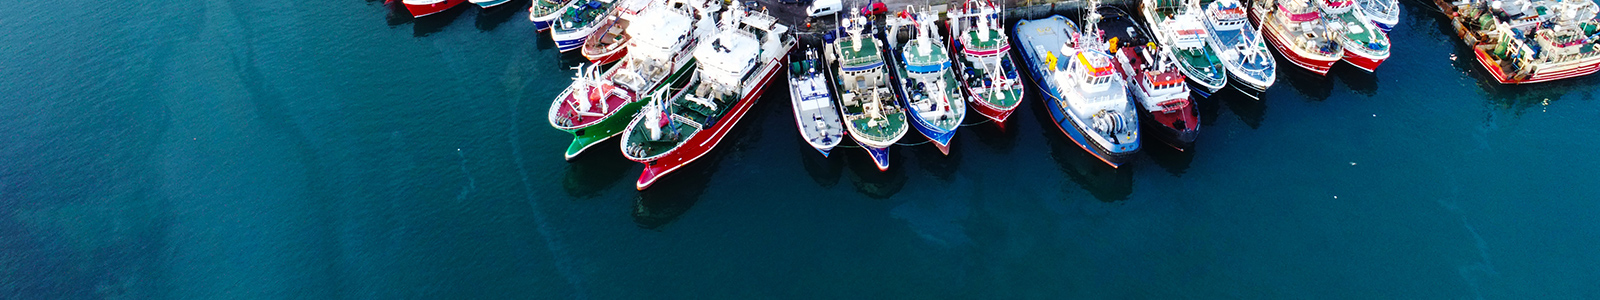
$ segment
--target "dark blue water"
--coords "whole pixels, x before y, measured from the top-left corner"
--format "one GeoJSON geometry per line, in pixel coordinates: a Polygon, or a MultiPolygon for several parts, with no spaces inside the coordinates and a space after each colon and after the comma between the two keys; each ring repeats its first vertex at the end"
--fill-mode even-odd
{"type": "Polygon", "coordinates": [[[1200,102],[1205,130],[1192,154],[1151,147],[1127,168],[1111,170],[1072,144],[1047,121],[1036,100],[1026,101],[1005,132],[984,125],[962,128],[948,158],[929,145],[894,148],[893,169],[880,174],[856,148],[824,160],[797,137],[784,89],[773,89],[715,153],[643,193],[632,190],[639,167],[612,151],[596,151],[570,164],[560,157],[570,138],[545,122],[547,107],[581,58],[561,55],[526,22],[526,0],[487,14],[472,6],[414,22],[377,2],[355,1],[25,1],[0,7],[0,137],[0,299],[422,298],[427,299],[586,298],[1153,298],[1600,299],[1600,184],[1600,145],[1595,142],[1600,76],[1529,86],[1494,85],[1430,9],[1407,1],[1392,58],[1372,75],[1341,64],[1326,79],[1286,68],[1260,103],[1230,95],[1200,102]]]}

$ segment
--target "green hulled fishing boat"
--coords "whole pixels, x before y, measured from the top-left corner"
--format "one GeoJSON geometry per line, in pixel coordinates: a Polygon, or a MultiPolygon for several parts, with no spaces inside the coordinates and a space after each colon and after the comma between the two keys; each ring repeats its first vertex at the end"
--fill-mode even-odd
{"type": "Polygon", "coordinates": [[[896,103],[887,75],[886,62],[880,42],[872,37],[872,30],[865,17],[857,16],[841,20],[841,37],[829,48],[828,59],[837,68],[836,91],[840,92],[840,104],[850,136],[867,151],[880,171],[887,170],[889,163],[888,148],[904,136],[909,131],[905,113],[896,103]]]}
{"type": "Polygon", "coordinates": [[[1196,91],[1208,96],[1225,86],[1227,82],[1227,74],[1214,46],[1208,43],[1208,33],[1202,17],[1203,12],[1198,3],[1192,0],[1144,0],[1142,12],[1162,51],[1169,52],[1177,58],[1181,71],[1196,91]]]}

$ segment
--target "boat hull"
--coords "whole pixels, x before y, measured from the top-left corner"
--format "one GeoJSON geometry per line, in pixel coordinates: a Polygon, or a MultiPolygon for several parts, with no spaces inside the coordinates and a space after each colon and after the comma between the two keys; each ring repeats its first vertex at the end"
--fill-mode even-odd
{"type": "Polygon", "coordinates": [[[604,53],[592,54],[587,52],[583,53],[586,59],[595,64],[610,64],[619,61],[621,58],[626,56],[627,52],[626,47],[622,47],[608,53],[604,53]]]}
{"type": "Polygon", "coordinates": [[[1273,26],[1264,23],[1257,14],[1252,13],[1248,16],[1261,28],[1261,32],[1266,36],[1268,42],[1280,55],[1293,64],[1302,69],[1324,76],[1328,73],[1332,65],[1339,61],[1340,57],[1331,55],[1324,57],[1319,57],[1289,46],[1288,41],[1284,39],[1278,29],[1273,26]]]}
{"type": "Polygon", "coordinates": [[[1396,24],[1394,23],[1386,23],[1382,21],[1376,20],[1371,21],[1375,26],[1381,30],[1386,33],[1391,31],[1396,24]]]}
{"type": "Polygon", "coordinates": [[[560,52],[568,52],[580,49],[589,35],[594,31],[597,26],[590,25],[572,30],[550,30],[552,39],[556,43],[557,47],[560,52]]]}
{"type": "Polygon", "coordinates": [[[493,8],[511,2],[511,0],[468,0],[471,2],[485,9],[493,8]]]}
{"type": "MultiPolygon", "coordinates": [[[[794,115],[799,135],[811,146],[818,151],[825,157],[829,156],[831,150],[841,143],[844,138],[844,125],[828,121],[829,119],[836,121],[841,119],[837,114],[837,108],[832,108],[828,111],[818,112],[820,114],[832,113],[832,116],[815,115],[819,118],[809,124],[804,116],[803,109],[804,94],[799,87],[806,82],[799,81],[790,74],[789,87],[791,98],[791,105],[794,110],[794,115]],[[824,131],[823,126],[833,126],[840,132],[833,134],[824,131]],[[827,125],[818,125],[819,122],[827,125]]],[[[823,78],[813,78],[813,80],[821,80],[825,85],[827,79],[823,78]]],[[[824,101],[833,102],[831,96],[824,101]]]]}
{"type": "MultiPolygon", "coordinates": [[[[1185,80],[1186,84],[1190,87],[1190,91],[1201,96],[1203,98],[1209,98],[1224,86],[1216,86],[1214,87],[1204,82],[1196,80],[1193,76],[1186,76],[1185,80]]],[[[1188,75],[1186,71],[1186,75],[1188,75]]]]}
{"type": "MultiPolygon", "coordinates": [[[[942,153],[948,155],[950,140],[954,137],[955,130],[939,128],[931,124],[919,117],[915,117],[916,113],[909,113],[908,116],[912,120],[912,124],[915,129],[930,140],[942,153]]],[[[905,107],[909,107],[909,103],[902,103],[905,107]]]]}
{"type": "MultiPolygon", "coordinates": [[[[1118,168],[1130,161],[1132,156],[1137,152],[1137,147],[1132,151],[1116,152],[1100,147],[1084,134],[1084,129],[1079,127],[1077,123],[1067,117],[1065,113],[1065,107],[1061,107],[1052,97],[1042,97],[1053,122],[1067,137],[1080,147],[1111,167],[1118,168]]],[[[1138,145],[1136,141],[1133,145],[1138,145]]]]}
{"type": "MultiPolygon", "coordinates": [[[[1017,106],[1006,108],[997,107],[985,101],[985,99],[969,90],[965,91],[969,97],[968,103],[974,112],[987,118],[1003,130],[1005,127],[1005,122],[1014,111],[1017,106]]],[[[1025,95],[1025,91],[1017,93],[1020,95],[1025,95]]],[[[1022,96],[1018,99],[1025,99],[1022,96]]]]}
{"type": "Polygon", "coordinates": [[[565,154],[565,160],[570,161],[575,160],[580,154],[592,146],[617,135],[623,132],[633,118],[645,104],[641,101],[634,101],[625,104],[610,116],[603,120],[587,127],[569,130],[563,130],[575,136],[565,154]]]}
{"type": "Polygon", "coordinates": [[[753,90],[741,96],[737,105],[731,109],[721,121],[695,134],[672,151],[647,162],[636,183],[636,190],[646,190],[661,178],[705,155],[715,148],[727,134],[750,110],[768,87],[770,82],[780,70],[779,66],[783,65],[784,57],[779,57],[773,61],[769,65],[753,90]]]}
{"type": "Polygon", "coordinates": [[[1233,77],[1233,84],[1229,84],[1235,90],[1255,100],[1259,100],[1264,93],[1264,91],[1267,87],[1244,80],[1237,77],[1233,77]]]}
{"type": "Polygon", "coordinates": [[[1524,78],[1515,78],[1503,72],[1484,50],[1473,47],[1475,57],[1478,62],[1482,66],[1501,84],[1524,84],[1545,82],[1583,76],[1593,74],[1600,70],[1600,59],[1591,59],[1587,64],[1575,64],[1569,67],[1557,68],[1553,70],[1547,69],[1543,69],[1539,72],[1524,78]]]}
{"type": "Polygon", "coordinates": [[[412,16],[418,18],[427,16],[439,13],[449,9],[466,1],[467,0],[446,0],[438,2],[425,4],[414,4],[402,1],[402,3],[412,16]]]}
{"type": "Polygon", "coordinates": [[[550,29],[552,21],[540,21],[534,20],[536,21],[533,21],[535,27],[537,31],[545,31],[549,29],[550,29]]]}
{"type": "Polygon", "coordinates": [[[1374,72],[1377,67],[1382,64],[1382,62],[1388,58],[1387,52],[1382,57],[1372,56],[1355,51],[1348,50],[1344,50],[1342,59],[1346,62],[1366,72],[1374,72]]]}
{"type": "Polygon", "coordinates": [[[1289,48],[1283,45],[1283,41],[1274,32],[1268,31],[1265,33],[1269,41],[1281,56],[1296,66],[1302,69],[1316,74],[1320,76],[1325,76],[1334,64],[1340,60],[1340,57],[1331,57],[1332,59],[1319,58],[1303,54],[1294,49],[1289,48]]]}
{"type": "Polygon", "coordinates": [[[862,149],[867,152],[877,168],[881,172],[887,171],[890,165],[889,157],[889,149],[862,145],[862,149]]]}
{"type": "Polygon", "coordinates": [[[1148,133],[1154,136],[1156,140],[1182,151],[1186,151],[1192,148],[1199,132],[1199,117],[1194,114],[1192,106],[1173,113],[1157,112],[1151,112],[1141,107],[1139,111],[1144,133],[1148,133]],[[1173,120],[1182,119],[1185,128],[1174,127],[1173,120]],[[1193,128],[1187,128],[1191,123],[1193,128]]]}

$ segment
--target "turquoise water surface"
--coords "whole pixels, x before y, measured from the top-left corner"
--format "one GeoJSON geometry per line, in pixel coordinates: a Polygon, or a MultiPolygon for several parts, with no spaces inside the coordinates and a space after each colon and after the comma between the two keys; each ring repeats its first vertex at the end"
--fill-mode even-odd
{"type": "Polygon", "coordinates": [[[1429,7],[1406,0],[1393,55],[1374,75],[1340,64],[1324,79],[1280,64],[1279,82],[1259,102],[1228,93],[1200,103],[1204,125],[1196,149],[1189,154],[1153,146],[1123,169],[1109,169],[1058,133],[1034,97],[1023,104],[1004,132],[987,124],[961,128],[947,157],[929,145],[893,148],[893,169],[880,174],[860,149],[841,149],[824,159],[798,138],[785,89],[773,88],[714,153],[643,192],[633,190],[640,166],[622,158],[610,141],[570,164],[561,158],[571,136],[548,126],[546,110],[583,58],[558,53],[546,35],[533,31],[522,0],[486,13],[470,5],[416,22],[379,2],[359,1],[18,1],[0,9],[0,144],[0,299],[209,299],[346,298],[350,299],[935,298],[1600,299],[1600,181],[1592,175],[1600,166],[1598,76],[1527,86],[1496,85],[1429,7]]]}

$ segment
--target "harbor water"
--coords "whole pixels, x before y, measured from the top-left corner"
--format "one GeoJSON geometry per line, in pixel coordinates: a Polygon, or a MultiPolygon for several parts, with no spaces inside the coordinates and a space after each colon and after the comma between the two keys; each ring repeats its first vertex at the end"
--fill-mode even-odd
{"type": "MultiPolygon", "coordinates": [[[[1600,168],[1599,76],[1524,86],[1496,85],[1431,7],[1407,0],[1390,57],[1373,75],[1341,63],[1325,78],[1302,72],[1280,59],[1278,81],[1259,102],[1231,92],[1198,102],[1204,124],[1194,151],[1181,152],[1153,143],[1120,170],[1107,167],[1066,138],[1049,120],[1033,89],[1002,132],[990,123],[961,127],[947,157],[929,144],[893,147],[892,169],[879,173],[861,149],[842,147],[825,159],[799,138],[786,89],[773,87],[712,153],[640,193],[632,186],[642,166],[621,157],[615,141],[600,144],[571,163],[561,157],[572,137],[547,123],[548,106],[584,58],[558,52],[546,32],[535,32],[521,0],[487,12],[469,4],[416,21],[379,1],[18,1],[0,12],[0,168],[0,299],[710,299],[1039,299],[1094,298],[1600,299],[1600,181],[1590,174],[1600,168]]],[[[923,142],[913,133],[902,144],[923,142]]]]}

